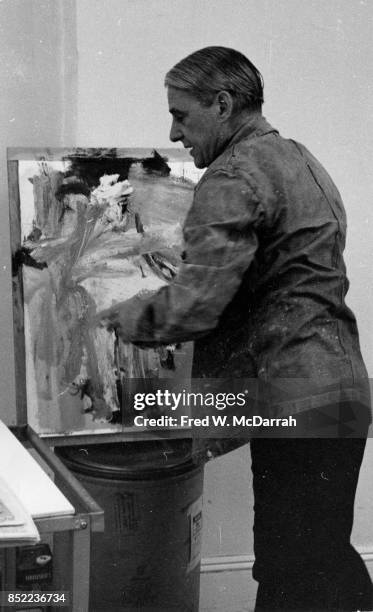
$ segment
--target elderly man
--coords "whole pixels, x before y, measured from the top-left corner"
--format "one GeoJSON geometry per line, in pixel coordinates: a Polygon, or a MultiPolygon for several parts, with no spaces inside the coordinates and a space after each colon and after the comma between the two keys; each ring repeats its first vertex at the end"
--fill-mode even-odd
{"type": "Polygon", "coordinates": [[[113,309],[107,317],[124,340],[146,345],[195,340],[193,377],[255,378],[268,386],[275,380],[291,381],[271,396],[270,415],[296,413],[307,423],[318,413],[341,424],[357,418],[360,424],[358,436],[340,438],[282,439],[251,439],[251,450],[255,502],[254,535],[255,561],[253,574],[259,585],[255,610],[373,610],[372,582],[360,557],[350,543],[354,499],[369,420],[369,396],[366,371],[361,357],[355,317],[343,301],[348,287],[342,253],[345,245],[346,221],[341,197],[326,171],[304,146],[279,134],[262,116],[263,86],[261,75],[252,63],[239,52],[221,47],[211,47],[197,51],[180,62],[165,76],[172,123],[170,139],[188,148],[197,168],[208,168],[195,190],[194,199],[184,225],[185,258],[173,282],[148,298],[135,298],[113,309]]]}

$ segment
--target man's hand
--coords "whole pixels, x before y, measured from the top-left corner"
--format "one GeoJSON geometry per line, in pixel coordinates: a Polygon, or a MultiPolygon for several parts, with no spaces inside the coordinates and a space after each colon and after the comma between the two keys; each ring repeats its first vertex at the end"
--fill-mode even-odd
{"type": "Polygon", "coordinates": [[[149,329],[143,328],[143,333],[145,337],[139,336],[138,329],[138,324],[145,306],[146,300],[153,292],[145,291],[138,294],[127,300],[116,304],[109,308],[98,312],[94,318],[93,325],[104,327],[110,331],[114,331],[124,342],[131,342],[139,346],[153,346],[154,342],[152,336],[152,330],[150,324],[149,329]]]}

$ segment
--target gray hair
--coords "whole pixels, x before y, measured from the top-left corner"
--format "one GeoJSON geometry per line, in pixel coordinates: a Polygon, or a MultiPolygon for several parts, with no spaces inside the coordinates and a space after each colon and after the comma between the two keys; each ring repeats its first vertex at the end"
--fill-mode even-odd
{"type": "Polygon", "coordinates": [[[232,95],[234,102],[234,112],[239,112],[245,109],[252,111],[260,110],[263,102],[263,78],[258,69],[241,53],[233,49],[217,46],[210,46],[194,52],[176,64],[165,76],[165,86],[184,90],[193,95],[205,106],[210,106],[218,92],[223,90],[227,91],[232,95]]]}

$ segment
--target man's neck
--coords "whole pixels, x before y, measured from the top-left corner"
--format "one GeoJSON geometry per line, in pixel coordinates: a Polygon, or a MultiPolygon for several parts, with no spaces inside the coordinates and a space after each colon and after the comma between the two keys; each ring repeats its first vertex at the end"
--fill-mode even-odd
{"type": "Polygon", "coordinates": [[[229,146],[236,138],[242,129],[249,129],[251,124],[254,131],[258,119],[262,118],[262,114],[260,110],[256,112],[249,112],[241,113],[232,119],[231,123],[229,127],[229,135],[227,138],[225,148],[229,146]]]}
{"type": "Polygon", "coordinates": [[[214,159],[215,159],[236,140],[242,130],[250,129],[250,125],[252,125],[253,132],[255,129],[255,125],[262,116],[261,111],[257,112],[247,112],[241,113],[232,118],[229,123],[225,124],[221,131],[217,153],[214,159]]]}

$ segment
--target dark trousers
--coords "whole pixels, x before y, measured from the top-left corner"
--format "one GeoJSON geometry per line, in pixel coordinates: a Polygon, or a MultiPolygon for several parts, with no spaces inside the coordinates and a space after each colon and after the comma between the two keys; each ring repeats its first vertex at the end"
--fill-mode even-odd
{"type": "Polygon", "coordinates": [[[254,497],[254,544],[255,560],[252,577],[259,582],[255,612],[283,610],[318,612],[326,610],[342,611],[373,610],[373,586],[367,570],[360,556],[349,541],[353,523],[353,507],[360,466],[362,461],[366,439],[253,439],[251,445],[254,497]]]}

